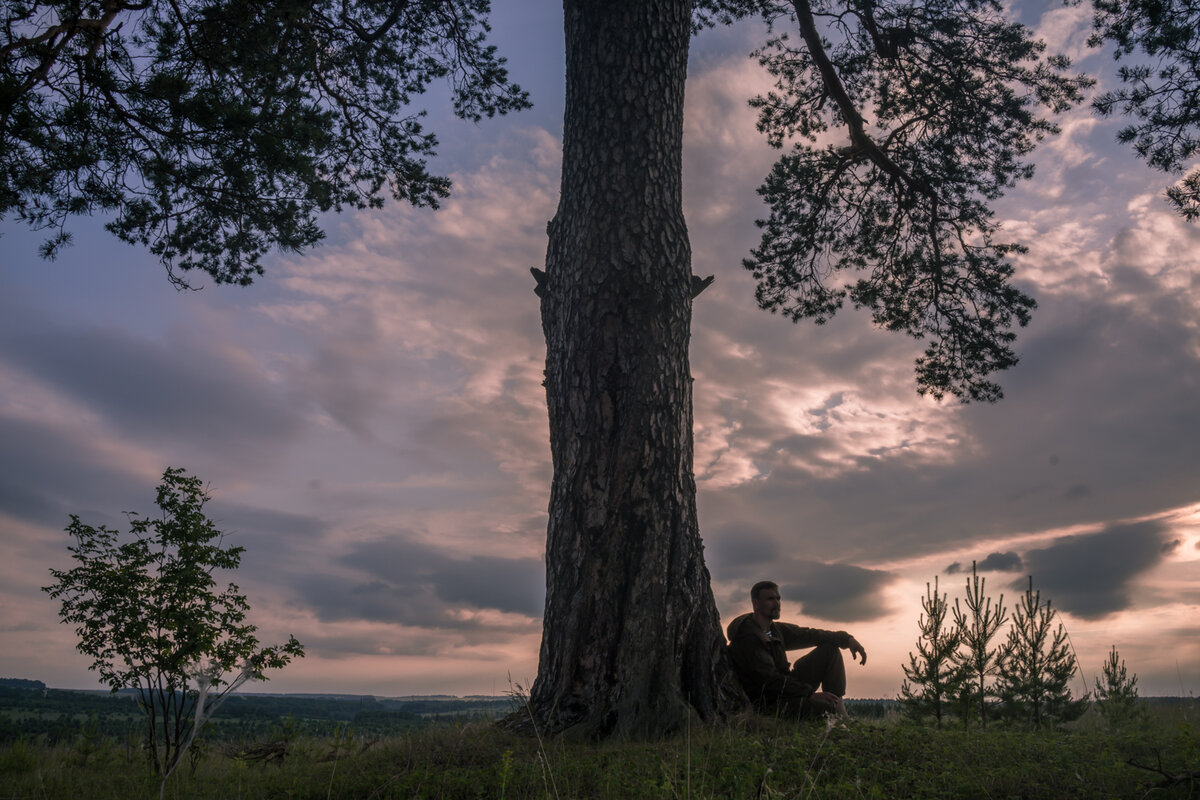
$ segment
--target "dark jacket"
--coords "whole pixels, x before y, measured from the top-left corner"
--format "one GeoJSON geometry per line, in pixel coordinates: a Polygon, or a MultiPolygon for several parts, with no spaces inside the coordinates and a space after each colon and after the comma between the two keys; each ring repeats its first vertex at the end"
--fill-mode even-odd
{"type": "Polygon", "coordinates": [[[730,655],[736,672],[750,698],[757,703],[781,697],[807,697],[814,688],[791,678],[791,666],[785,651],[815,647],[826,643],[843,648],[849,647],[850,635],[844,631],[830,631],[799,626],[791,623],[775,622],[765,631],[755,621],[751,612],[733,619],[727,627],[730,655]]]}

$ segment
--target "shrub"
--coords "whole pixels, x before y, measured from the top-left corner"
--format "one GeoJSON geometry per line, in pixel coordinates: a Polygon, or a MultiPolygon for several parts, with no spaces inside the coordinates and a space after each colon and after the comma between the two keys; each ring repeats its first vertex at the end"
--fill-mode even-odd
{"type": "Polygon", "coordinates": [[[132,538],[122,543],[116,530],[86,525],[74,514],[66,530],[77,542],[68,548],[77,565],[68,571],[50,570],[56,582],[42,589],[61,601],[60,620],[75,625],[81,652],[93,658],[91,667],[112,690],[136,688],[146,723],[145,738],[149,758],[164,782],[181,760],[191,740],[218,703],[248,679],[265,679],[264,670],[281,668],[304,651],[293,636],[282,646],[260,647],[253,626],[245,621],[249,603],[232,582],[218,593],[213,571],[237,569],[244,547],[221,547],[222,534],[202,512],[209,497],[199,479],[177,468],[167,468],[157,489],[158,519],[127,513],[132,538]]]}

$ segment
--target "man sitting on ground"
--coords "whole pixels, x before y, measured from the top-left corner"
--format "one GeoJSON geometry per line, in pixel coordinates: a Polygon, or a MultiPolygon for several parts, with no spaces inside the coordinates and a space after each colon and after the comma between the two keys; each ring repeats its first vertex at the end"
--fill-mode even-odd
{"type": "Polygon", "coordinates": [[[765,713],[799,717],[818,717],[828,713],[845,714],[842,698],[846,690],[846,675],[841,649],[849,649],[853,661],[857,654],[865,666],[866,651],[854,637],[843,631],[834,632],[780,622],[781,596],[776,583],[762,580],[751,589],[752,612],[737,617],[728,625],[729,650],[735,670],[744,688],[757,707],[765,713]],[[816,648],[789,666],[786,650],[816,648]]]}

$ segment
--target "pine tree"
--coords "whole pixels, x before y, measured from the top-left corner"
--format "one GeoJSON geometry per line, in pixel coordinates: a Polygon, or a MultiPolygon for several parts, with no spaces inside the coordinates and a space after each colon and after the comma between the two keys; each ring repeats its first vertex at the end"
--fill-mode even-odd
{"type": "Polygon", "coordinates": [[[1066,631],[1050,601],[1041,602],[1040,591],[1034,592],[1031,575],[1028,587],[1014,611],[1007,641],[999,653],[996,691],[1007,713],[1017,718],[1024,718],[1037,727],[1049,722],[1070,720],[1079,716],[1087,706],[1087,696],[1077,701],[1072,698],[1069,685],[1077,670],[1077,663],[1067,640],[1066,631]]]}
{"type": "Polygon", "coordinates": [[[993,606],[991,598],[985,595],[986,579],[977,576],[976,562],[972,561],[972,577],[966,581],[965,612],[956,598],[953,612],[956,625],[961,634],[963,649],[956,654],[956,661],[962,668],[965,674],[960,696],[963,706],[965,726],[971,709],[978,706],[981,725],[986,725],[988,698],[996,695],[988,680],[998,673],[999,648],[989,648],[991,641],[1007,619],[1002,593],[998,602],[993,606]]]}
{"type": "Polygon", "coordinates": [[[1118,140],[1129,145],[1153,167],[1171,174],[1187,173],[1165,191],[1169,202],[1186,220],[1200,220],[1200,171],[1193,158],[1200,149],[1200,105],[1195,101],[1200,84],[1200,4],[1187,0],[1093,0],[1094,30],[1089,45],[1114,44],[1113,58],[1126,61],[1117,73],[1121,86],[1095,96],[1091,105],[1102,116],[1122,113],[1129,122],[1118,134],[1118,140]]]}
{"type": "Polygon", "coordinates": [[[915,653],[910,652],[908,665],[903,666],[905,677],[899,698],[907,714],[915,718],[920,718],[929,713],[933,713],[937,726],[941,725],[944,704],[956,697],[965,678],[964,672],[954,657],[961,640],[961,630],[948,624],[949,607],[945,593],[938,595],[938,581],[936,575],[932,588],[927,582],[927,592],[922,604],[924,611],[918,622],[921,634],[917,641],[915,653]]]}
{"type": "Polygon", "coordinates": [[[1102,668],[1103,684],[1099,677],[1095,681],[1095,696],[1097,709],[1114,729],[1138,720],[1145,712],[1138,695],[1136,674],[1130,676],[1127,671],[1125,661],[1119,658],[1117,648],[1113,645],[1108,658],[1102,668]]]}

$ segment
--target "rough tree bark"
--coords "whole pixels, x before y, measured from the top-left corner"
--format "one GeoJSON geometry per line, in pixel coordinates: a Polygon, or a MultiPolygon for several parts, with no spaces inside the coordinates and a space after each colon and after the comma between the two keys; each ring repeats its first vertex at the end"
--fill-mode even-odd
{"type": "Polygon", "coordinates": [[[690,0],[564,0],[567,64],[561,199],[551,224],[541,305],[547,348],[546,384],[554,474],[549,511],[547,551],[547,593],[539,670],[529,698],[537,724],[545,730],[589,736],[653,736],[681,727],[690,714],[711,721],[744,701],[729,677],[722,634],[698,530],[693,469],[692,392],[688,355],[692,301],[690,247],[682,211],[681,164],[684,95],[692,5],[690,0]]]}

